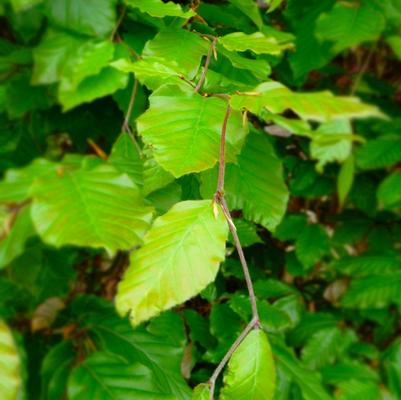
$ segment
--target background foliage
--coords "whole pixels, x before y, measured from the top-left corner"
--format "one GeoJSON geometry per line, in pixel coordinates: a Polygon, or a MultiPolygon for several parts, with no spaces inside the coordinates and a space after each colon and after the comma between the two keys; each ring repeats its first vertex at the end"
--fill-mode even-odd
{"type": "Polygon", "coordinates": [[[223,381],[216,382],[222,399],[387,400],[401,399],[401,217],[401,120],[400,116],[401,4],[399,0],[220,1],[102,0],[0,0],[0,175],[0,396],[2,400],[165,399],[209,399],[209,387],[203,384],[251,318],[251,309],[238,257],[222,211],[211,203],[216,188],[221,129],[228,102],[233,109],[227,127],[225,195],[249,264],[257,298],[262,330],[253,330],[231,358],[223,381]]]}

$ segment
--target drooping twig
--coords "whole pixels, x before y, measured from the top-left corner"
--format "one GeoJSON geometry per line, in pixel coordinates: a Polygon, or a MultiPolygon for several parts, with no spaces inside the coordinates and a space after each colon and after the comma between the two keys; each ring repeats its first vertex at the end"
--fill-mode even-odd
{"type": "Polygon", "coordinates": [[[114,27],[112,32],[110,36],[110,40],[113,41],[116,34],[125,16],[126,11],[126,7],[124,6],[121,11],[120,15],[115,26],[114,27]]]}
{"type": "Polygon", "coordinates": [[[218,377],[228,362],[235,351],[246,337],[249,333],[259,322],[254,318],[253,318],[246,327],[241,333],[220,362],[216,368],[208,382],[210,386],[210,400],[214,400],[215,383],[218,377]]]}
{"type": "Polygon", "coordinates": [[[217,38],[215,37],[214,37],[211,44],[209,48],[204,67],[203,68],[201,76],[198,83],[194,89],[195,92],[198,92],[202,86],[205,80],[206,76],[209,66],[213,52],[215,51],[215,47],[217,42],[217,38]]]}
{"type": "Polygon", "coordinates": [[[350,94],[353,95],[355,94],[359,86],[361,80],[363,76],[366,72],[369,66],[375,50],[377,46],[377,42],[375,42],[371,47],[367,56],[352,86],[350,94]]]}
{"type": "Polygon", "coordinates": [[[222,360],[219,364],[209,380],[210,388],[210,400],[214,400],[215,383],[218,377],[235,351],[252,329],[259,329],[260,325],[259,316],[257,308],[257,304],[252,281],[249,270],[235,225],[233,221],[224,196],[225,159],[225,149],[227,128],[228,122],[231,112],[231,107],[228,103],[224,118],[221,133],[220,147],[219,166],[218,178],[216,191],[214,197],[214,202],[220,205],[224,215],[228,223],[230,231],[233,237],[235,246],[239,256],[247,286],[252,310],[252,317],[251,321],[233,344],[222,360]]]}

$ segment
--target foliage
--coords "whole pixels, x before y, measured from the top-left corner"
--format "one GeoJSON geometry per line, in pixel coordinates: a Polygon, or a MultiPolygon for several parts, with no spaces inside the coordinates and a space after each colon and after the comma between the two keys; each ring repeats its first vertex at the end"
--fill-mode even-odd
{"type": "Polygon", "coordinates": [[[0,70],[0,396],[2,400],[85,400],[89,399],[208,400],[213,396],[223,400],[401,400],[401,170],[400,70],[401,66],[401,0],[200,0],[2,0],[1,4],[0,70]]]}

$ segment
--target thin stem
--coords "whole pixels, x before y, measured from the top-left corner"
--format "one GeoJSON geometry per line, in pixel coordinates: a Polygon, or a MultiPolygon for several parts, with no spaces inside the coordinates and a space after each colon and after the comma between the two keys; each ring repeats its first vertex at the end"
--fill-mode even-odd
{"type": "Polygon", "coordinates": [[[253,328],[258,324],[258,319],[253,318],[246,327],[241,333],[220,362],[215,370],[212,375],[208,382],[210,385],[210,400],[214,400],[215,383],[218,377],[235,351],[253,328]]]}
{"type": "Polygon", "coordinates": [[[350,94],[353,95],[355,94],[359,86],[361,80],[363,76],[366,72],[368,68],[375,50],[377,46],[377,42],[375,42],[372,46],[359,72],[355,80],[351,90],[350,94]]]}
{"type": "Polygon", "coordinates": [[[196,92],[198,92],[202,86],[205,80],[211,59],[213,53],[217,42],[217,38],[215,37],[214,37],[210,46],[208,52],[203,70],[200,78],[199,81],[194,90],[196,92]]]}
{"type": "Polygon", "coordinates": [[[243,251],[237,232],[236,228],[232,220],[226,201],[224,197],[222,197],[220,203],[223,210],[225,216],[228,222],[229,228],[233,237],[235,246],[237,250],[239,256],[243,271],[249,295],[251,305],[252,309],[252,315],[259,325],[259,317],[257,307],[256,297],[254,291],[253,285],[249,270],[243,251]]]}
{"type": "Polygon", "coordinates": [[[110,36],[110,40],[113,41],[116,34],[125,16],[126,11],[126,7],[124,6],[122,9],[121,13],[115,26],[110,36]]]}
{"type": "Polygon", "coordinates": [[[132,114],[138,89],[138,81],[139,80],[135,79],[128,106],[127,112],[122,125],[122,130],[123,132],[127,132],[130,136],[140,155],[142,155],[142,150],[136,140],[135,136],[132,131],[129,125],[129,121],[132,114]]]}
{"type": "Polygon", "coordinates": [[[231,112],[231,107],[229,103],[228,103],[225,114],[222,127],[221,134],[220,146],[219,167],[218,180],[217,184],[216,195],[222,198],[224,194],[224,187],[225,165],[225,150],[226,134],[228,122],[231,112]]]}

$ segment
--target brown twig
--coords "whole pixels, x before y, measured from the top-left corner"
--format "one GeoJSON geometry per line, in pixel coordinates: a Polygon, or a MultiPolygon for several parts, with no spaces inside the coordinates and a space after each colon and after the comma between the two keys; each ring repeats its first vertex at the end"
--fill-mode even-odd
{"type": "Polygon", "coordinates": [[[126,11],[126,7],[124,6],[121,11],[121,13],[119,17],[115,26],[114,27],[112,32],[110,36],[110,40],[113,41],[116,34],[125,16],[126,11]]]}
{"type": "Polygon", "coordinates": [[[215,48],[217,41],[217,37],[214,37],[211,44],[209,48],[204,67],[203,68],[201,76],[198,83],[193,91],[198,92],[202,86],[205,80],[206,76],[208,70],[212,55],[215,50],[215,48]]]}
{"type": "Polygon", "coordinates": [[[370,49],[368,54],[352,86],[351,90],[350,95],[354,95],[356,92],[359,86],[361,80],[363,76],[366,72],[369,66],[377,46],[377,42],[375,42],[370,49]]]}

